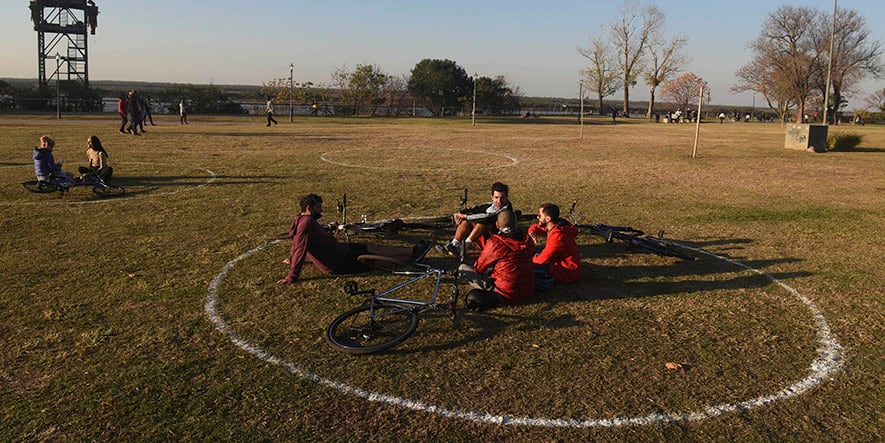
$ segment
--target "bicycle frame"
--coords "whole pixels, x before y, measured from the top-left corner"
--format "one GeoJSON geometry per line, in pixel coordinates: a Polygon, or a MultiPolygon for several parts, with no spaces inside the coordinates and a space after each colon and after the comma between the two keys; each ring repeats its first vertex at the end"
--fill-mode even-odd
{"type": "Polygon", "coordinates": [[[448,271],[431,267],[427,265],[418,264],[418,266],[424,267],[425,271],[421,272],[413,271],[396,271],[392,273],[395,275],[410,275],[415,277],[396,285],[372,296],[373,301],[389,302],[391,303],[411,305],[418,308],[425,307],[435,307],[439,306],[437,300],[443,276],[452,274],[454,282],[453,284],[455,292],[453,295],[454,302],[457,300],[457,278],[456,271],[448,271]],[[429,302],[413,300],[393,298],[386,296],[414,283],[431,277],[435,277],[434,289],[431,298],[429,302]]]}

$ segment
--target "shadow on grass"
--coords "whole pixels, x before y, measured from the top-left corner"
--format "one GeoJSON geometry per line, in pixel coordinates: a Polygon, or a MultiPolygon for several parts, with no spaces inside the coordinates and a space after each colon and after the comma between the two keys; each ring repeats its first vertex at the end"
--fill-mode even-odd
{"type": "Polygon", "coordinates": [[[13,162],[0,162],[0,167],[4,167],[23,166],[29,166],[33,165],[33,163],[13,162]]]}
{"type": "Polygon", "coordinates": [[[863,147],[852,147],[854,148],[837,149],[833,149],[828,152],[836,153],[881,153],[885,152],[885,148],[863,147]]]}

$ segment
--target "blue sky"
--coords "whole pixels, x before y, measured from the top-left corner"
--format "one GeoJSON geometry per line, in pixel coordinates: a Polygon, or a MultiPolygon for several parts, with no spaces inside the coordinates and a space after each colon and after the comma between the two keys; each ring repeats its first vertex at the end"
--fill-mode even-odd
{"type": "MultiPolygon", "coordinates": [[[[406,74],[422,58],[452,59],[469,72],[487,76],[503,75],[528,96],[577,97],[578,72],[586,63],[576,49],[588,45],[589,38],[617,17],[623,0],[509,0],[505,1],[427,0],[323,0],[305,1],[155,0],[139,2],[96,0],[100,10],[97,34],[89,37],[90,79],[257,85],[275,78],[289,78],[289,64],[294,62],[296,82],[331,83],[331,73],[338,67],[372,63],[391,75],[406,74]]],[[[767,14],[784,4],[815,7],[831,13],[833,0],[815,0],[774,2],[757,0],[705,1],[670,0],[653,2],[665,13],[668,34],[679,32],[689,38],[686,51],[693,59],[685,69],[702,77],[710,83],[714,103],[751,105],[752,94],[732,95],[727,90],[735,82],[734,73],[751,57],[746,45],[756,37],[767,14]]],[[[31,26],[27,0],[1,0],[0,5],[0,39],[4,55],[0,60],[0,77],[37,78],[36,33],[31,26]]],[[[885,2],[862,0],[840,0],[839,7],[860,11],[878,40],[885,41],[885,2]]],[[[857,98],[851,101],[849,110],[861,105],[874,90],[885,87],[885,80],[864,81],[857,98]]],[[[648,99],[648,88],[641,84],[631,91],[631,99],[648,99]]]]}

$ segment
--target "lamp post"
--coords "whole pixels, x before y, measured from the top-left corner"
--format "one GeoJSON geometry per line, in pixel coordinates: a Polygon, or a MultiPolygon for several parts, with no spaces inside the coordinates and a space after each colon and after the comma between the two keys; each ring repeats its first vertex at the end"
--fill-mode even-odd
{"type": "Polygon", "coordinates": [[[579,83],[580,108],[580,114],[579,118],[580,124],[580,138],[583,139],[584,115],[584,111],[583,88],[583,78],[579,83]]]}
{"type": "Polygon", "coordinates": [[[57,68],[56,69],[56,83],[57,89],[56,93],[57,111],[57,119],[61,119],[60,104],[60,60],[61,58],[59,53],[56,53],[55,56],[57,68]]]}
{"type": "MultiPolygon", "coordinates": [[[[831,38],[829,51],[827,75],[826,81],[824,106],[823,115],[823,124],[828,126],[828,103],[830,86],[834,43],[836,28],[837,0],[834,0],[834,4],[832,28],[831,38]]],[[[835,104],[834,108],[839,106],[835,104]]]]}
{"type": "Polygon", "coordinates": [[[755,116],[755,106],[756,96],[756,92],[754,91],[752,104],[751,113],[751,122],[753,117],[755,116]]]}
{"type": "Polygon", "coordinates": [[[289,109],[290,123],[294,123],[293,102],[293,95],[294,97],[293,88],[293,80],[294,64],[290,62],[290,88],[289,105],[289,109]]]}
{"type": "Polygon", "coordinates": [[[473,93],[472,116],[472,126],[475,126],[476,106],[476,100],[477,78],[477,74],[475,71],[473,78],[473,93]]]}

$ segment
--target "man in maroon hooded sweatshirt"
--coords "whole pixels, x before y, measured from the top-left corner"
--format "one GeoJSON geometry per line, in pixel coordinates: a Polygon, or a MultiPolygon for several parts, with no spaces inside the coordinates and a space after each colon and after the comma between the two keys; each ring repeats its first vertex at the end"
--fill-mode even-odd
{"type": "Polygon", "coordinates": [[[420,244],[413,247],[394,247],[349,243],[339,243],[335,237],[316,221],[322,216],[322,197],[311,193],[300,198],[300,213],[295,215],[289,232],[292,243],[289,260],[290,270],[286,277],[277,281],[278,286],[293,283],[299,278],[305,258],[309,258],[321,272],[340,274],[356,273],[368,269],[356,260],[361,255],[370,254],[407,259],[420,260],[432,246],[431,244],[420,244]]]}

